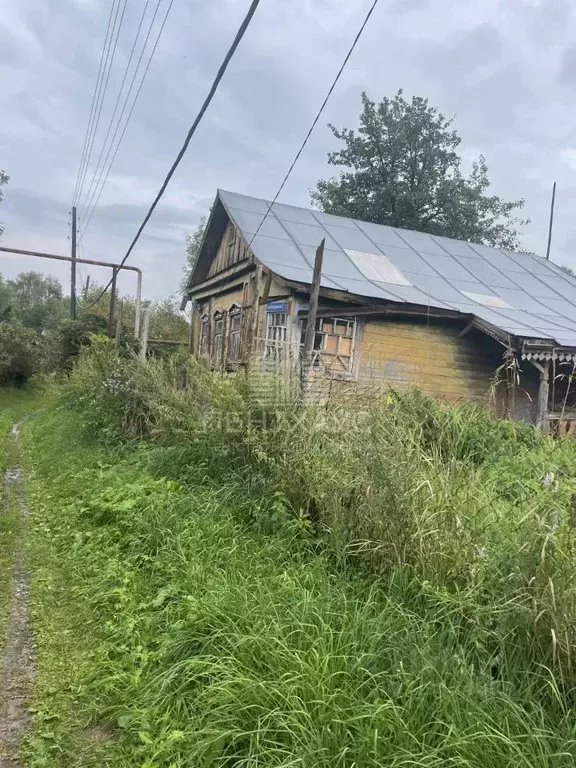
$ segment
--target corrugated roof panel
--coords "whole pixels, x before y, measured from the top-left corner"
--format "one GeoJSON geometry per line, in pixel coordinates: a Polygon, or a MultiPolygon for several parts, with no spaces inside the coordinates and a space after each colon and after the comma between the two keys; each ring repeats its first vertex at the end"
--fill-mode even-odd
{"type": "MultiPolygon", "coordinates": [[[[550,338],[560,345],[576,346],[576,279],[562,272],[558,267],[538,257],[360,221],[276,203],[253,244],[255,256],[282,278],[310,284],[315,252],[322,238],[326,238],[322,285],[371,299],[385,300],[444,308],[449,307],[514,335],[532,338],[550,338]]],[[[259,221],[270,205],[265,201],[220,191],[220,198],[240,228],[246,240],[250,241],[259,221]]]]}

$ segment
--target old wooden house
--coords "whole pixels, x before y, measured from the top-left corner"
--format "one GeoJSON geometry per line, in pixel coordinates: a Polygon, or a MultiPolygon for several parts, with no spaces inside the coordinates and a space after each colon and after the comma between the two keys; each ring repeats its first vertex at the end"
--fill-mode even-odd
{"type": "Polygon", "coordinates": [[[306,323],[315,252],[323,238],[325,242],[318,315],[316,321],[313,366],[317,376],[353,387],[416,385],[425,393],[447,401],[491,401],[501,414],[566,431],[571,430],[576,409],[576,390],[571,386],[576,358],[576,279],[543,258],[337,216],[219,190],[213,206],[195,268],[189,278],[182,307],[192,302],[191,350],[218,368],[231,371],[254,357],[271,362],[297,357],[306,323]]]}

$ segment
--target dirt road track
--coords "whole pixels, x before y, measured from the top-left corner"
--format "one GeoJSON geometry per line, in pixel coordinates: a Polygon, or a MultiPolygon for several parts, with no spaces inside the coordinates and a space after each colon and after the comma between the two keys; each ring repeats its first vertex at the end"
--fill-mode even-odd
{"type": "MultiPolygon", "coordinates": [[[[11,598],[6,639],[0,658],[0,768],[17,768],[21,765],[18,756],[22,738],[30,725],[31,717],[28,710],[28,701],[35,674],[35,647],[29,620],[29,602],[28,579],[23,560],[23,539],[28,513],[25,495],[24,480],[21,467],[17,464],[6,470],[4,480],[4,507],[0,514],[5,514],[12,504],[16,505],[21,519],[20,534],[11,571],[11,598]]],[[[20,424],[14,424],[8,439],[13,441],[12,454],[19,457],[20,424]]]]}

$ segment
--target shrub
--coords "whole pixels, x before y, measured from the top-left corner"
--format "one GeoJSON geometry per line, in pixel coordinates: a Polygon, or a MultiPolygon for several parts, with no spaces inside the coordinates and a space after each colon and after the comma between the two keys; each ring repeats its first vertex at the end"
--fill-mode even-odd
{"type": "Polygon", "coordinates": [[[35,332],[16,323],[7,322],[0,324],[0,386],[23,386],[38,369],[38,352],[35,332]]]}

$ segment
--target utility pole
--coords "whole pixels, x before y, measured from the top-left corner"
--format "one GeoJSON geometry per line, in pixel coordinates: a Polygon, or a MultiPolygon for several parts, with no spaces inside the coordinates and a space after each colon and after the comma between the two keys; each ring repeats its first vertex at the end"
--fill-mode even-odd
{"type": "Polygon", "coordinates": [[[308,381],[308,377],[312,362],[313,348],[316,329],[316,320],[318,307],[325,239],[322,240],[316,251],[313,275],[310,294],[309,307],[302,360],[301,378],[302,392],[304,393],[308,381]]]}
{"type": "Polygon", "coordinates": [[[72,206],[72,228],[71,251],[71,286],[70,309],[72,321],[76,319],[76,307],[77,303],[76,298],[76,277],[77,237],[76,206],[72,206]]]}
{"type": "Polygon", "coordinates": [[[553,185],[551,205],[550,213],[549,228],[547,247],[546,254],[546,259],[549,260],[550,258],[550,253],[552,236],[554,213],[555,200],[556,188],[556,182],[554,182],[553,185]]]}

